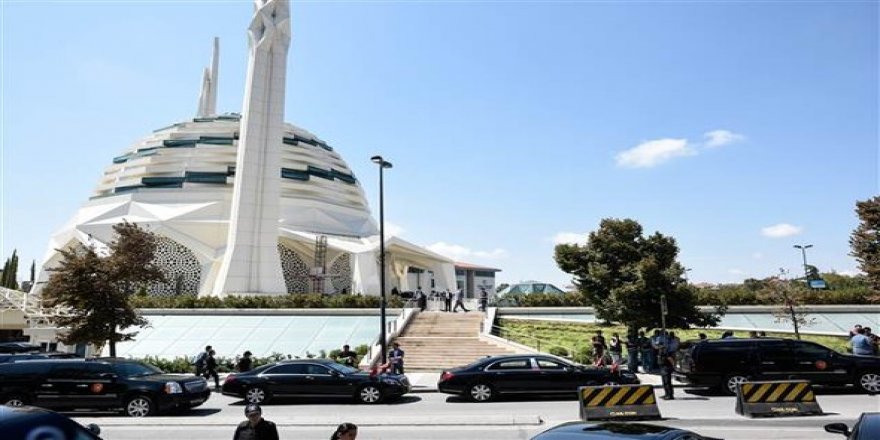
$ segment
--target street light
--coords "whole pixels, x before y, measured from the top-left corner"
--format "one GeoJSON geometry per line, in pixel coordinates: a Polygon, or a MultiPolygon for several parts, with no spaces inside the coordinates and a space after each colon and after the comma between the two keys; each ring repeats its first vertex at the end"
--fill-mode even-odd
{"type": "Polygon", "coordinates": [[[385,260],[384,237],[384,192],[383,171],[387,168],[392,168],[392,164],[382,158],[382,156],[378,155],[371,157],[371,161],[379,166],[379,203],[380,223],[379,227],[380,235],[380,289],[381,293],[380,306],[380,321],[381,319],[380,330],[381,364],[385,364],[387,355],[386,338],[386,300],[385,277],[385,260]]]}
{"type": "Polygon", "coordinates": [[[806,250],[814,246],[811,243],[806,245],[794,245],[793,247],[801,250],[803,258],[803,262],[805,277],[805,282],[809,285],[809,274],[806,255],[806,250]]]}

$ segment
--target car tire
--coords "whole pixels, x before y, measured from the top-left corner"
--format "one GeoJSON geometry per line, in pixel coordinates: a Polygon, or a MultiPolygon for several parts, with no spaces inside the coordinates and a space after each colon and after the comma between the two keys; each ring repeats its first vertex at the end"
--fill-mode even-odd
{"type": "Polygon", "coordinates": [[[156,408],[152,399],[146,395],[138,394],[129,397],[126,401],[123,410],[125,414],[130,417],[146,417],[152,415],[156,412],[156,408]]]}
{"type": "Polygon", "coordinates": [[[248,387],[245,392],[244,399],[247,403],[262,404],[266,403],[271,399],[271,395],[268,391],[261,387],[248,387]]]}
{"type": "Polygon", "coordinates": [[[382,390],[376,385],[372,384],[368,384],[359,388],[356,396],[358,401],[365,404],[375,404],[381,402],[384,396],[382,390]]]}
{"type": "Polygon", "coordinates": [[[867,372],[861,372],[857,375],[857,379],[855,385],[864,392],[871,394],[876,394],[880,393],[880,372],[872,371],[867,372]]]}
{"type": "Polygon", "coordinates": [[[487,402],[492,400],[495,396],[495,390],[490,384],[479,382],[470,385],[467,389],[467,396],[471,401],[478,402],[487,402]]]}
{"type": "Polygon", "coordinates": [[[729,395],[737,395],[737,385],[743,383],[748,382],[749,378],[742,374],[730,374],[725,376],[724,380],[720,388],[723,393],[729,395]]]}
{"type": "Polygon", "coordinates": [[[10,394],[3,398],[3,405],[14,407],[20,407],[28,404],[30,399],[24,394],[18,393],[10,394]]]}

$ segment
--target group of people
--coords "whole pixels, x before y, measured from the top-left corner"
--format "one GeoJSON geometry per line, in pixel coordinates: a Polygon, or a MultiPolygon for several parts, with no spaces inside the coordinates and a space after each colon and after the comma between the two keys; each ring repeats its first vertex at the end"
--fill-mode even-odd
{"type": "Polygon", "coordinates": [[[673,331],[665,332],[655,329],[651,337],[647,337],[644,331],[638,331],[627,336],[626,340],[622,340],[618,333],[613,333],[611,339],[607,342],[601,330],[597,330],[595,335],[591,339],[593,351],[593,363],[597,366],[611,365],[614,369],[623,362],[623,351],[626,347],[626,359],[628,371],[637,372],[641,365],[643,373],[660,373],[664,389],[664,394],[662,398],[667,400],[674,399],[674,389],[672,383],[672,374],[674,370],[675,356],[680,346],[680,340],[673,331]]]}
{"type": "MultiPolygon", "coordinates": [[[[432,291],[430,297],[434,301],[442,302],[442,311],[447,312],[457,312],[459,308],[465,312],[469,312],[464,303],[465,296],[463,290],[459,289],[454,293],[447,289],[444,291],[432,291]],[[455,302],[453,307],[453,298],[455,302]]],[[[420,285],[413,295],[413,299],[420,310],[424,312],[427,308],[429,296],[422,291],[420,285]]],[[[480,310],[485,311],[488,298],[488,295],[483,288],[480,299],[480,310]]],[[[395,286],[392,290],[392,295],[399,295],[399,292],[395,286]]]]}
{"type": "MultiPolygon", "coordinates": [[[[197,355],[192,364],[194,366],[196,375],[208,379],[213,378],[215,385],[215,389],[220,389],[219,375],[217,371],[218,364],[216,358],[216,352],[211,345],[207,345],[204,351],[197,355]]],[[[251,370],[253,366],[252,352],[246,350],[236,364],[236,371],[241,372],[245,372],[251,370]]]]}
{"type": "MultiPolygon", "coordinates": [[[[262,408],[257,404],[248,404],[245,408],[245,414],[246,420],[240,423],[237,427],[235,431],[233,440],[279,440],[276,424],[262,417],[262,408]]],[[[358,427],[352,423],[341,423],[330,436],[330,440],[356,440],[358,431],[358,427]]]]}
{"type": "Polygon", "coordinates": [[[850,343],[854,355],[859,356],[877,356],[880,351],[880,337],[872,332],[871,328],[857,324],[849,333],[850,343]]]}

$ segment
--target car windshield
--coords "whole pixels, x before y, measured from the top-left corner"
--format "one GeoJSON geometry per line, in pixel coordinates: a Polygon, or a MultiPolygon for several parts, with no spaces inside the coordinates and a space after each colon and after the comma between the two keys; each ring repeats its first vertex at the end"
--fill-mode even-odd
{"type": "Polygon", "coordinates": [[[151,366],[146,364],[130,362],[132,363],[122,363],[113,365],[114,370],[119,376],[123,377],[146,376],[148,375],[163,374],[163,371],[153,366],[151,366]]]}
{"type": "Polygon", "coordinates": [[[346,375],[356,373],[360,371],[356,368],[336,363],[327,364],[329,367],[346,375]]]}

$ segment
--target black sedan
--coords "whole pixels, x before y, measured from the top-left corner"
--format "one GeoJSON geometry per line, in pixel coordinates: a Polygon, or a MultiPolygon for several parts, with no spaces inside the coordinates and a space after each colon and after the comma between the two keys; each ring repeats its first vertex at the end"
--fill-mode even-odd
{"type": "Polygon", "coordinates": [[[490,401],[498,395],[509,394],[575,394],[580,386],[611,384],[638,384],[639,380],[634,373],[615,371],[607,368],[590,367],[574,364],[552,355],[532,355],[508,355],[483,358],[469,365],[442,372],[438,385],[438,390],[444,393],[461,395],[478,402],[490,401]]]}
{"type": "Polygon", "coordinates": [[[880,413],[875,412],[873,413],[863,413],[851,431],[846,424],[840,423],[833,423],[824,426],[827,432],[845,435],[847,440],[875,440],[880,438],[880,413]]]}
{"type": "Polygon", "coordinates": [[[535,436],[530,440],[622,440],[627,438],[642,440],[716,440],[690,431],[675,428],[649,424],[609,422],[597,424],[586,422],[569,422],[554,427],[535,436]]]}
{"type": "Polygon", "coordinates": [[[304,359],[283,361],[262,366],[248,372],[231,374],[226,378],[222,388],[222,394],[243,398],[250,403],[266,403],[274,397],[334,397],[353,398],[363,403],[372,404],[399,397],[409,392],[411,388],[407,376],[384,374],[375,375],[325,359],[304,359]]]}
{"type": "Polygon", "coordinates": [[[86,428],[65,416],[46,409],[26,406],[22,407],[13,407],[0,405],[0,426],[2,430],[4,439],[51,439],[100,440],[100,428],[94,424],[90,424],[86,428]]]}

